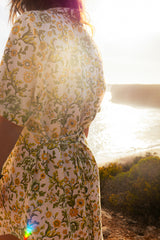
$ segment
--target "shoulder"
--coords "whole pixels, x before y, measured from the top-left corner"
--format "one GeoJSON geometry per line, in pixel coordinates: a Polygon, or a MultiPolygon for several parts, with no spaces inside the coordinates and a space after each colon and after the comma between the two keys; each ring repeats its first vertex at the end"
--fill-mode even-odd
{"type": "Polygon", "coordinates": [[[16,35],[16,37],[21,37],[23,33],[29,33],[27,34],[31,35],[33,34],[34,24],[35,18],[36,18],[33,12],[25,12],[19,16],[14,23],[12,27],[12,30],[11,31],[12,35],[16,35]]]}
{"type": "Polygon", "coordinates": [[[15,25],[19,25],[21,26],[29,24],[29,25],[33,25],[34,21],[35,23],[38,17],[38,15],[36,11],[27,11],[25,12],[19,16],[17,18],[14,24],[15,25]]]}
{"type": "Polygon", "coordinates": [[[19,19],[15,20],[19,22],[24,21],[29,21],[27,22],[33,23],[39,21],[46,22],[50,22],[51,20],[51,16],[54,14],[50,14],[52,13],[48,10],[30,10],[32,11],[28,11],[24,12],[20,17],[17,18],[19,19]]]}
{"type": "Polygon", "coordinates": [[[11,29],[7,43],[5,52],[11,51],[11,49],[18,51],[19,51],[18,56],[20,57],[21,55],[26,53],[26,51],[30,52],[30,47],[32,47],[32,51],[34,50],[35,52],[36,48],[36,45],[37,37],[36,37],[34,24],[33,13],[29,12],[25,12],[17,18],[13,25],[11,29]],[[22,50],[23,48],[23,52],[22,50]]]}
{"type": "Polygon", "coordinates": [[[47,11],[43,10],[45,11],[32,10],[34,11],[27,11],[20,15],[16,20],[14,24],[14,25],[18,25],[23,26],[30,24],[28,25],[40,27],[43,23],[47,23],[51,22],[51,14],[47,11]]]}
{"type": "Polygon", "coordinates": [[[14,35],[17,35],[17,37],[24,33],[25,32],[29,30],[31,31],[32,30],[33,22],[34,20],[35,22],[35,18],[33,14],[34,13],[28,12],[26,12],[22,14],[17,18],[12,27],[11,33],[14,35]]]}
{"type": "Polygon", "coordinates": [[[53,14],[51,14],[51,12],[47,10],[33,10],[31,11],[27,11],[23,13],[23,14],[19,16],[15,22],[15,26],[16,25],[24,26],[29,25],[34,29],[47,28],[47,24],[49,26],[55,22],[53,18],[54,18],[53,14]]]}

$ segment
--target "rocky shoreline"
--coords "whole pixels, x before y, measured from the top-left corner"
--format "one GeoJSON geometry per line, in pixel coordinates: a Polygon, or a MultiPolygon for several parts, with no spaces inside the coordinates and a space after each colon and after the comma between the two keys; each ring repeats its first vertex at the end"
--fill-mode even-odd
{"type": "Polygon", "coordinates": [[[152,226],[147,226],[140,223],[139,222],[126,217],[119,213],[116,213],[110,210],[106,209],[102,209],[102,225],[104,240],[153,240],[160,240],[160,227],[152,226]]]}

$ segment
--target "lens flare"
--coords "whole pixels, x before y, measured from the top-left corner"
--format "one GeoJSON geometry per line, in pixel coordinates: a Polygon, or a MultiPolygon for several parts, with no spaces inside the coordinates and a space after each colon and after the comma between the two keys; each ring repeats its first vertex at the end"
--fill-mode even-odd
{"type": "Polygon", "coordinates": [[[34,229],[33,225],[27,225],[27,227],[25,231],[24,240],[27,240],[28,238],[32,233],[34,229]]]}

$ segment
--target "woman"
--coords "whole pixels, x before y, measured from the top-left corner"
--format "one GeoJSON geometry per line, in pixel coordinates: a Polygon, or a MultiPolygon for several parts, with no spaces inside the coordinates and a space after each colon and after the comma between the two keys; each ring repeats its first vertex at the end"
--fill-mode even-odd
{"type": "Polygon", "coordinates": [[[42,240],[59,240],[64,239],[71,240],[102,240],[100,206],[100,200],[98,170],[95,160],[87,145],[86,139],[90,124],[99,110],[105,87],[101,60],[92,38],[86,29],[86,24],[82,2],[77,0],[68,1],[52,0],[39,1],[25,0],[11,0],[11,7],[10,16],[13,20],[18,12],[20,15],[14,24],[6,46],[0,69],[0,159],[2,168],[0,184],[0,240],[15,239],[42,240]]]}

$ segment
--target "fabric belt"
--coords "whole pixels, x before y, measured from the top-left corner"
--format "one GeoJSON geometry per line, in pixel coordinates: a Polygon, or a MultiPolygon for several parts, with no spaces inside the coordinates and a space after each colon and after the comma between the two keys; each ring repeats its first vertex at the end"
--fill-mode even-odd
{"type": "Polygon", "coordinates": [[[52,139],[48,137],[44,138],[41,139],[41,143],[49,144],[53,143],[51,144],[66,144],[77,143],[81,142],[85,144],[87,143],[85,134],[81,132],[82,133],[77,133],[72,135],[64,136],[59,136],[58,138],[54,138],[52,139]]]}

